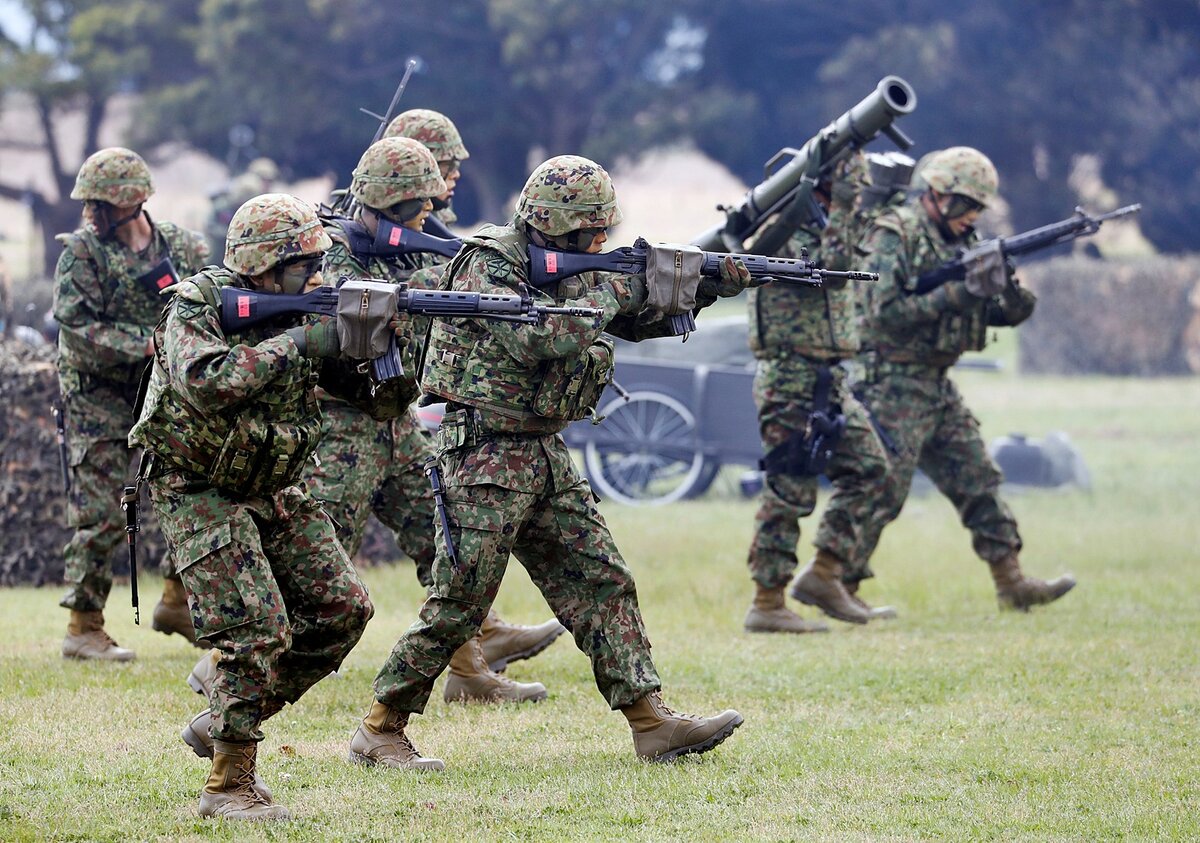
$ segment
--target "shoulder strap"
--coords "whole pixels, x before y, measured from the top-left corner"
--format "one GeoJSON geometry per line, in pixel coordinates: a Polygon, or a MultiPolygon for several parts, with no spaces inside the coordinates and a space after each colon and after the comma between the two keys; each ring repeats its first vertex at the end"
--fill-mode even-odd
{"type": "Polygon", "coordinates": [[[107,260],[99,237],[88,228],[80,228],[73,232],[57,234],[54,238],[74,252],[77,259],[89,260],[96,264],[99,276],[107,275],[107,260]]]}

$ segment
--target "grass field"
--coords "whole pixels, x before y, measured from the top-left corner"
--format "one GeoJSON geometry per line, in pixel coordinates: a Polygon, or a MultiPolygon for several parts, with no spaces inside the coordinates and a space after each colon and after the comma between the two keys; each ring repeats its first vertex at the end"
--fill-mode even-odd
{"type": "MultiPolygon", "coordinates": [[[[268,724],[260,770],[296,819],[285,825],[241,827],[197,819],[194,805],[207,768],[178,740],[177,731],[203,704],[182,682],[198,652],[131,623],[127,588],[115,591],[108,615],[117,640],[138,650],[138,661],[124,666],[66,663],[57,655],[66,617],[53,590],[0,591],[0,840],[122,840],[149,839],[543,840],[1194,839],[1200,837],[1200,655],[1200,380],[1022,379],[1007,373],[965,372],[958,378],[988,435],[1066,429],[1084,453],[1095,480],[1091,492],[1024,492],[1010,496],[1027,544],[1026,568],[1044,576],[1072,569],[1081,583],[1062,603],[1025,615],[997,612],[988,576],[946,502],[934,495],[914,499],[884,537],[865,597],[897,606],[901,619],[805,637],[748,636],[740,628],[751,591],[744,563],[755,503],[724,495],[653,511],[604,507],[611,527],[633,568],[668,702],[685,711],[738,707],[746,724],[715,752],[668,767],[636,762],[624,720],[600,701],[585,660],[565,638],[535,660],[512,666],[515,678],[545,682],[550,700],[524,708],[450,706],[437,695],[410,730],[421,749],[446,760],[447,772],[420,776],[361,770],[343,760],[349,736],[370,702],[370,682],[390,646],[415,613],[421,593],[408,565],[365,571],[379,611],[342,671],[268,724]]],[[[547,610],[516,563],[497,605],[513,621],[541,621],[547,610]]]]}

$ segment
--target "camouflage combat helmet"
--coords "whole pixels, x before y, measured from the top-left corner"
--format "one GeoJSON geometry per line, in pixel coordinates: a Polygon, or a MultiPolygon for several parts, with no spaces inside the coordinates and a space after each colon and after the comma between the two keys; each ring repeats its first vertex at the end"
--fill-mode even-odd
{"type": "Polygon", "coordinates": [[[142,157],[131,150],[119,147],[109,147],[95,152],[84,161],[77,175],[75,186],[70,194],[71,199],[82,200],[103,201],[119,207],[133,207],[146,201],[154,192],[149,169],[142,157]]]}
{"type": "Polygon", "coordinates": [[[529,177],[520,194],[515,216],[547,236],[559,236],[584,228],[607,228],[618,224],[622,218],[611,177],[603,167],[589,159],[573,155],[560,155],[552,158],[537,167],[529,177]]]}
{"type": "Polygon", "coordinates": [[[253,159],[247,166],[246,172],[254,175],[266,182],[272,182],[277,180],[280,175],[279,169],[275,162],[269,158],[263,157],[253,159]]]}
{"type": "Polygon", "coordinates": [[[432,152],[437,161],[462,160],[469,158],[469,154],[454,123],[447,117],[439,112],[427,109],[412,109],[402,113],[394,118],[385,131],[383,138],[405,137],[417,140],[432,152]]]}
{"type": "Polygon", "coordinates": [[[431,152],[419,141],[405,137],[393,137],[383,139],[371,145],[364,153],[352,174],[350,193],[367,208],[385,209],[406,200],[431,198],[446,193],[447,186],[439,171],[437,162],[431,152]]]}
{"type": "Polygon", "coordinates": [[[258,275],[293,257],[321,254],[333,244],[319,221],[314,208],[297,197],[285,194],[272,193],[257,196],[244,203],[233,215],[227,233],[224,264],[234,271],[249,276],[258,275]]]}
{"type": "Polygon", "coordinates": [[[940,193],[966,196],[985,206],[989,205],[998,192],[998,176],[995,166],[985,155],[974,148],[960,146],[946,149],[929,155],[919,166],[919,176],[928,187],[940,193]]]}

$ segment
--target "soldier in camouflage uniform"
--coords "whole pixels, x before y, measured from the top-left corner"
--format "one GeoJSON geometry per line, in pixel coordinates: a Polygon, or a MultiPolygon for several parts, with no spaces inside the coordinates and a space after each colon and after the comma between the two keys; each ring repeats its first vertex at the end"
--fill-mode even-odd
{"type": "Polygon", "coordinates": [[[975,552],[990,565],[1001,605],[1023,610],[1058,599],[1076,584],[1069,574],[1048,582],[1023,575],[1018,558],[1022,544],[1012,512],[998,494],[1002,476],[988,454],[978,425],[947,373],[963,352],[984,348],[988,326],[1016,326],[1032,314],[1035,296],[1020,286],[998,250],[969,267],[966,280],[953,280],[928,288],[919,282],[921,275],[954,258],[958,249],[976,242],[973,223],[998,192],[998,177],[992,162],[975,148],[953,147],[927,157],[918,174],[926,189],[907,203],[882,213],[860,247],[867,257],[867,269],[881,274],[870,294],[867,375],[863,396],[875,419],[895,446],[888,473],[875,491],[879,507],[862,528],[862,538],[856,553],[857,576],[862,576],[883,528],[900,513],[918,466],[955,505],[963,524],[970,530],[975,552]]]}
{"type": "MultiPolygon", "coordinates": [[[[705,752],[727,737],[743,720],[734,710],[706,718],[675,714],[663,704],[632,578],[558,432],[593,409],[611,375],[613,346],[601,331],[635,340],[663,334],[662,328],[637,319],[648,298],[645,277],[589,273],[559,282],[553,301],[604,310],[603,319],[551,315],[538,326],[499,322],[434,320],[422,387],[449,402],[436,438],[449,531],[437,521],[438,554],[433,569],[434,585],[416,623],[402,637],[376,679],[373,706],[351,741],[350,758],[358,763],[441,770],[442,761],[420,757],[405,732],[411,714],[423,711],[434,682],[455,651],[479,629],[498,590],[511,552],[517,557],[592,664],[597,685],[612,708],[623,711],[630,723],[638,756],[666,761],[688,752],[705,752]]],[[[537,167],[526,183],[511,224],[481,228],[450,263],[445,276],[451,289],[512,294],[528,277],[527,243],[594,254],[605,244],[607,229],[621,220],[611,179],[597,163],[575,156],[557,156],[537,167]]],[[[719,292],[734,294],[749,284],[749,272],[729,259],[723,270],[722,288],[700,286],[701,303],[711,303],[719,292]]]]}
{"type": "MultiPolygon", "coordinates": [[[[854,287],[847,282],[826,281],[821,289],[775,284],[749,292],[750,345],[759,361],[754,386],[764,452],[768,452],[765,486],[747,562],[757,590],[743,625],[747,631],[803,633],[828,630],[824,624],[807,621],[786,607],[783,594],[798,565],[796,550],[800,535],[799,520],[813,512],[817,496],[817,475],[787,457],[791,445],[812,435],[812,413],[843,414],[847,422],[825,471],[834,488],[814,540],[816,554],[794,583],[792,596],[847,622],[864,623],[872,618],[871,609],[846,591],[841,581],[845,560],[852,559],[858,540],[858,525],[866,520],[874,503],[868,492],[884,478],[888,460],[862,406],[850,392],[845,370],[838,364],[858,351],[854,287]]],[[[854,207],[864,168],[860,155],[839,166],[838,178],[820,184],[815,195],[830,211],[825,229],[809,224],[798,229],[781,252],[784,257],[800,257],[802,248],[830,269],[849,269],[848,245],[856,242],[859,219],[854,207]]]]}
{"type": "MultiPolygon", "coordinates": [[[[65,657],[127,661],[134,658],[134,651],[117,646],[103,629],[103,610],[112,585],[111,557],[124,537],[124,518],[117,503],[132,453],[126,442],[140,377],[150,354],[150,336],[164,304],[159,290],[203,267],[209,253],[201,235],[166,222],[155,223],[142,208],[153,191],[150,171],[142,158],[131,150],[114,147],[95,152],[82,165],[70,197],[84,202],[84,226],[57,238],[65,245],[55,272],[54,315],[59,324],[59,380],[65,407],[70,468],[68,519],[75,532],[65,548],[65,580],[71,585],[60,604],[72,612],[62,652],[65,657]]],[[[179,580],[168,578],[153,617],[154,629],[195,638],[179,580]]]]}
{"type": "Polygon", "coordinates": [[[255,196],[272,192],[279,181],[280,174],[277,166],[270,158],[260,157],[251,161],[243,172],[234,177],[222,190],[210,196],[210,212],[205,225],[205,232],[213,255],[223,255],[225,248],[225,235],[233,215],[240,206],[255,196]]]}
{"type": "MultiPolygon", "coordinates": [[[[333,519],[343,546],[353,556],[359,549],[370,511],[395,534],[398,545],[416,564],[418,578],[425,587],[432,586],[434,508],[423,466],[433,455],[433,448],[410,406],[398,419],[379,421],[347,402],[323,396],[324,425],[317,460],[306,469],[305,485],[333,519]]],[[[446,193],[446,186],[433,155],[417,139],[391,136],[368,148],[354,171],[350,192],[358,202],[354,219],[332,218],[325,223],[334,244],[325,255],[324,279],[339,286],[349,280],[383,279],[423,286],[437,276],[414,271],[443,262],[443,257],[426,253],[381,257],[369,252],[382,219],[419,232],[432,208],[432,197],[446,193]]],[[[489,669],[489,660],[505,664],[540,652],[565,630],[555,619],[533,628],[504,624],[492,612],[485,623],[487,644],[483,633],[470,639],[452,658],[445,693],[446,701],[535,701],[547,697],[542,683],[518,683],[489,669]]],[[[417,375],[423,356],[428,318],[401,316],[405,328],[403,356],[411,401],[418,393],[417,375]]]]}
{"type": "Polygon", "coordinates": [[[254,198],[235,213],[229,229],[223,269],[212,266],[180,284],[154,335],[154,366],[142,412],[129,437],[155,455],[149,474],[151,500],[181,573],[197,633],[221,653],[207,709],[184,728],[183,737],[198,755],[212,757],[212,770],[200,798],[199,815],[243,819],[287,818],[256,773],[256,749],[263,736],[259,725],[337,667],[358,640],[374,608],[322,507],[297,485],[320,433],[320,410],[314,386],[338,387],[321,363],[340,354],[337,325],[327,317],[296,326],[294,319],[227,337],[220,323],[220,287],[294,293],[319,282],[322,255],[331,243],[312,207],[290,195],[268,194],[254,198]]]}
{"type": "Polygon", "coordinates": [[[446,185],[444,192],[433,198],[433,218],[426,222],[425,232],[436,236],[449,237],[451,233],[448,227],[458,220],[451,204],[456,184],[460,176],[461,162],[470,157],[457,128],[449,118],[439,112],[427,109],[411,109],[395,117],[385,130],[384,137],[406,137],[419,141],[432,153],[438,164],[439,171],[446,185]]]}
{"type": "MultiPolygon", "coordinates": [[[[458,220],[450,203],[461,172],[461,162],[470,157],[455,124],[442,113],[427,109],[411,109],[395,117],[385,130],[384,137],[407,137],[421,142],[433,155],[446,185],[445,192],[432,198],[434,212],[425,222],[424,231],[435,236],[447,237],[454,236],[448,227],[458,220]]],[[[488,615],[481,629],[481,645],[490,670],[503,671],[508,663],[535,655],[547,646],[563,631],[563,627],[553,620],[534,626],[517,625],[504,622],[493,609],[488,615]]],[[[452,677],[456,668],[452,665],[452,677]]]]}

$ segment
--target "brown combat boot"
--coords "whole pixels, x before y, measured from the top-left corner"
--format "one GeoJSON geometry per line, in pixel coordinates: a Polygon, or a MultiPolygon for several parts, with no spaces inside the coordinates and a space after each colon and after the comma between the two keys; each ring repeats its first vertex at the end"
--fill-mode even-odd
{"type": "Polygon", "coordinates": [[[1068,573],[1048,582],[1035,578],[1027,577],[1022,573],[1017,555],[1013,554],[997,562],[989,563],[1001,607],[1028,611],[1032,606],[1053,602],[1069,592],[1076,584],[1075,578],[1068,573]]]}
{"type": "Polygon", "coordinates": [[[540,683],[523,683],[517,682],[490,670],[484,656],[479,635],[471,638],[456,651],[449,662],[449,672],[444,691],[444,701],[449,702],[537,702],[547,698],[546,688],[540,683]]]}
{"type": "Polygon", "coordinates": [[[198,812],[201,817],[216,817],[239,820],[288,820],[291,816],[285,807],[275,804],[271,796],[265,796],[255,787],[257,742],[252,741],[232,742],[214,741],[213,763],[208,780],[200,796],[198,812]]]}
{"type": "Polygon", "coordinates": [[[620,709],[630,723],[636,754],[641,758],[655,762],[669,762],[684,754],[706,752],[721,743],[743,722],[742,716],[734,710],[726,710],[715,716],[708,718],[675,713],[663,703],[660,692],[654,691],[634,703],[620,709]]]}
{"type": "Polygon", "coordinates": [[[898,614],[895,608],[890,606],[873,607],[860,597],[857,593],[860,585],[859,580],[851,583],[845,583],[844,586],[852,602],[868,613],[871,620],[879,620],[896,619],[898,614]]]}
{"type": "Polygon", "coordinates": [[[164,581],[163,593],[152,613],[152,629],[168,635],[173,634],[181,635],[196,646],[196,636],[187,602],[186,593],[180,580],[167,577],[164,581]]]}
{"type": "Polygon", "coordinates": [[[791,584],[790,595],[799,602],[817,607],[827,615],[836,619],[857,624],[866,624],[870,619],[869,613],[853,602],[842,583],[843,563],[834,555],[825,549],[818,549],[814,557],[791,584]]]}
{"type": "Polygon", "coordinates": [[[829,627],[822,622],[806,620],[785,607],[784,586],[770,589],[756,583],[756,594],[744,620],[744,629],[749,632],[777,633],[796,633],[829,632],[829,627]]]}
{"type": "Polygon", "coordinates": [[[87,611],[83,612],[71,610],[67,635],[62,644],[62,653],[63,657],[91,660],[130,661],[134,659],[136,654],[133,650],[120,647],[104,630],[104,620],[102,611],[87,611]]]}
{"type": "MultiPolygon", "coordinates": [[[[181,737],[199,758],[214,758],[214,748],[215,742],[211,735],[211,713],[210,709],[205,709],[193,718],[181,732],[181,737]]],[[[254,788],[265,798],[269,800],[273,798],[272,793],[266,784],[255,771],[254,778],[254,788]]],[[[260,723],[283,708],[281,703],[276,707],[272,702],[270,712],[264,705],[264,714],[260,723]]]]}
{"type": "Polygon", "coordinates": [[[508,624],[491,609],[481,626],[480,633],[484,656],[490,669],[497,673],[503,672],[509,663],[530,658],[546,649],[566,629],[556,618],[534,626],[508,624]]]}
{"type": "Polygon", "coordinates": [[[187,679],[187,683],[194,691],[207,699],[210,695],[212,686],[216,676],[220,653],[219,649],[213,648],[203,656],[192,669],[187,679]]]}
{"type": "Polygon", "coordinates": [[[444,764],[440,759],[422,757],[405,733],[409,717],[407,713],[395,710],[377,701],[373,701],[372,708],[359,726],[351,741],[349,752],[349,761],[368,766],[381,765],[387,767],[431,771],[444,771],[444,764]]]}

